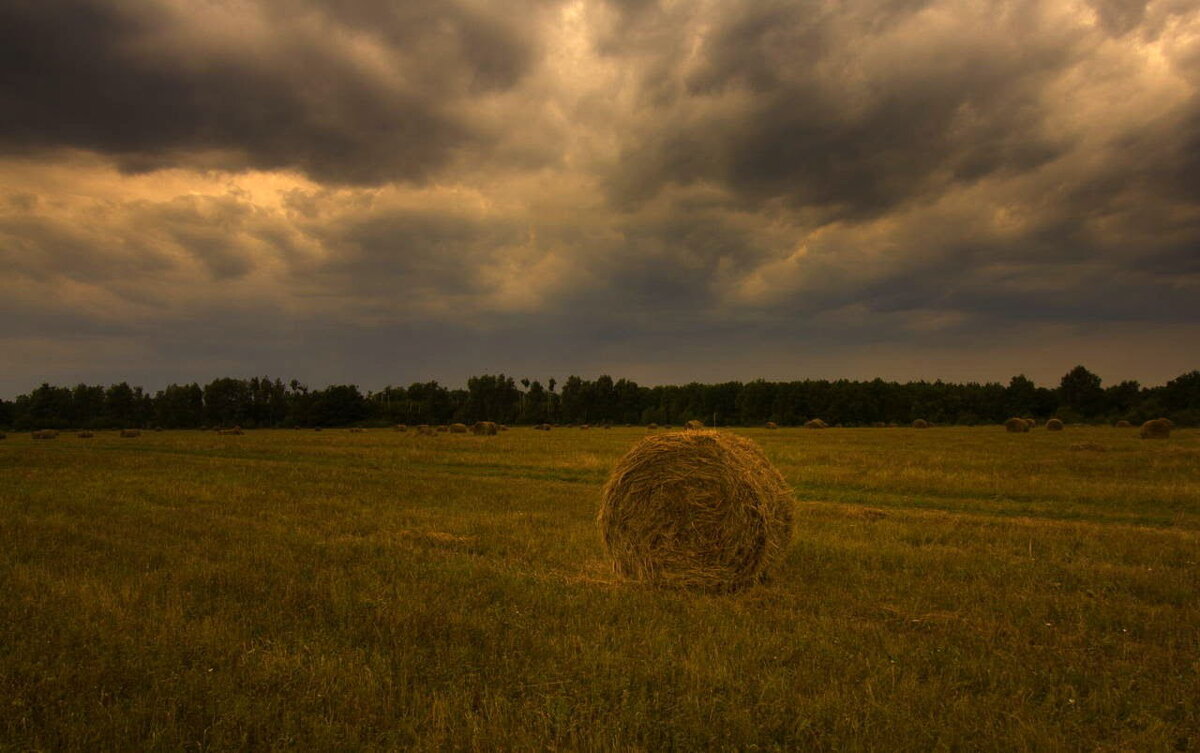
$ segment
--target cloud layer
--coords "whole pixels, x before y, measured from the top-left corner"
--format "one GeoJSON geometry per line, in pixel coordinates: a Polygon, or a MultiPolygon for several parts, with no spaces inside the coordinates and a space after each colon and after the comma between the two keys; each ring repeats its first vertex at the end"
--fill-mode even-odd
{"type": "Polygon", "coordinates": [[[1187,368],[1200,327],[1200,10],[1187,0],[975,3],[868,0],[833,2],[480,2],[80,0],[52,3],[18,0],[0,7],[0,341],[11,355],[0,374],[0,392],[24,391],[31,381],[125,378],[148,383],[259,371],[375,385],[433,377],[455,382],[484,368],[539,374],[603,370],[653,381],[800,376],[1003,378],[1020,370],[1047,381],[1081,360],[1112,379],[1164,380],[1187,368]]]}

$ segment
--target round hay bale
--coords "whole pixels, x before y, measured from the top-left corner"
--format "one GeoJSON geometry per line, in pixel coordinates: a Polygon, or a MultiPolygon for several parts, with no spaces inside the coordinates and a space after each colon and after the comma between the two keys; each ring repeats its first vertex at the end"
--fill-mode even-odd
{"type": "Polygon", "coordinates": [[[1029,423],[1024,419],[1016,417],[1012,417],[1006,421],[1004,425],[1008,433],[1027,433],[1030,429],[1029,423]]]}
{"type": "Polygon", "coordinates": [[[658,430],[659,426],[655,423],[649,423],[646,428],[649,430],[658,430]]]}
{"type": "Polygon", "coordinates": [[[926,420],[922,419],[917,419],[912,422],[912,428],[917,429],[926,429],[930,427],[930,424],[926,420]]]}
{"type": "Polygon", "coordinates": [[[471,433],[475,435],[488,436],[495,436],[498,432],[498,427],[496,423],[489,421],[479,421],[472,425],[471,429],[471,433]]]}
{"type": "Polygon", "coordinates": [[[804,423],[804,428],[811,429],[823,429],[828,428],[828,424],[821,419],[815,418],[804,423]]]}
{"type": "Polygon", "coordinates": [[[1123,429],[1132,428],[1132,424],[1126,420],[1118,420],[1115,425],[1116,428],[1123,429]]]}
{"type": "Polygon", "coordinates": [[[360,427],[351,427],[349,430],[350,433],[362,433],[366,430],[360,427]]]}
{"type": "Polygon", "coordinates": [[[1169,438],[1171,430],[1171,425],[1166,419],[1160,418],[1147,421],[1140,426],[1139,437],[1143,439],[1165,439],[1169,438]]]}
{"type": "Polygon", "coordinates": [[[704,423],[698,420],[693,419],[686,422],[685,427],[684,425],[685,430],[703,430],[705,427],[704,423]]]}
{"type": "Polygon", "coordinates": [[[775,422],[769,421],[765,423],[765,428],[769,430],[774,430],[778,429],[778,425],[775,422]]]}
{"type": "Polygon", "coordinates": [[[436,431],[429,425],[423,424],[417,426],[416,431],[417,435],[424,436],[436,436],[436,431]]]}
{"type": "Polygon", "coordinates": [[[32,431],[31,436],[34,439],[47,440],[56,439],[58,436],[58,431],[50,429],[32,431]]]}
{"type": "Polygon", "coordinates": [[[547,423],[543,423],[534,426],[534,429],[540,431],[550,431],[552,427],[547,423]]]}
{"type": "Polygon", "coordinates": [[[134,429],[122,429],[118,435],[122,438],[134,438],[139,437],[141,433],[140,430],[134,429]]]}
{"type": "Polygon", "coordinates": [[[617,462],[604,488],[598,520],[604,542],[618,574],[634,580],[670,586],[733,591],[761,580],[791,540],[793,499],[786,482],[753,441],[734,434],[693,430],[645,437],[617,462]]]}
{"type": "Polygon", "coordinates": [[[588,424],[583,424],[578,427],[581,430],[588,430],[590,429],[590,425],[588,424]]]}
{"type": "Polygon", "coordinates": [[[95,437],[94,436],[93,432],[89,431],[82,431],[77,433],[77,437],[85,439],[91,438],[95,437]]]}
{"type": "Polygon", "coordinates": [[[463,434],[467,433],[468,429],[466,425],[461,423],[452,423],[448,428],[449,433],[463,434]]]}
{"type": "Polygon", "coordinates": [[[1045,427],[1048,431],[1062,431],[1064,428],[1064,423],[1059,419],[1053,418],[1048,420],[1045,427]]]}
{"type": "Polygon", "coordinates": [[[393,427],[395,431],[400,432],[408,432],[408,427],[404,424],[398,424],[393,427]]]}

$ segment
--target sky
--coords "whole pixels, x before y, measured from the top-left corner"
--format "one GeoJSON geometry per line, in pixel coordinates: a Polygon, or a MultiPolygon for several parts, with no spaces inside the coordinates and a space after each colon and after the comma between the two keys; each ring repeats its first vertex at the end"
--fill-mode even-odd
{"type": "Polygon", "coordinates": [[[481,372],[538,378],[607,374],[653,384],[756,379],[861,378],[1003,381],[1020,372],[1048,386],[1080,362],[1104,378],[1158,384],[1196,367],[1200,337],[1200,5],[1193,0],[859,0],[581,1],[274,0],[6,0],[0,4],[0,395],[11,396],[39,385],[128,381],[151,388],[224,376],[273,375],[317,385],[348,382],[371,388],[435,379],[454,386],[481,372]]]}

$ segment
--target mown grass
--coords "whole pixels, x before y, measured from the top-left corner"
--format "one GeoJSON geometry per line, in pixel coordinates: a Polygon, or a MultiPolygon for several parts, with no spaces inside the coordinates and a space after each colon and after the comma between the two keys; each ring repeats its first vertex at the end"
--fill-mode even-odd
{"type": "Polygon", "coordinates": [[[232,437],[186,432],[40,441],[14,435],[0,443],[0,750],[608,750],[1141,751],[1200,750],[1200,432],[1182,430],[1165,442],[1140,441],[1133,431],[1070,428],[1059,434],[1009,435],[999,428],[750,431],[798,492],[797,533],[772,582],[730,597],[652,590],[616,582],[609,574],[594,525],[599,489],[614,459],[645,432],[639,429],[537,432],[519,428],[495,437],[265,430],[232,437]]]}

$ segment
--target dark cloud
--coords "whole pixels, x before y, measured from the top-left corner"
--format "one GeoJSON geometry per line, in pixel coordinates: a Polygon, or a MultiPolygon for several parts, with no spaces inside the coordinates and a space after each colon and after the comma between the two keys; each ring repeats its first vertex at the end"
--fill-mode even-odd
{"type": "Polygon", "coordinates": [[[148,1],[74,0],[51,3],[16,0],[0,7],[0,146],[12,151],[66,146],[111,154],[127,170],[141,171],[182,164],[229,169],[298,169],[320,180],[351,183],[421,180],[451,159],[456,149],[490,139],[456,109],[464,99],[512,87],[532,66],[536,40],[509,15],[478,10],[461,3],[302,2],[291,0],[242,5],[194,4],[179,10],[148,1]]]}
{"type": "MultiPolygon", "coordinates": [[[[16,0],[0,6],[0,228],[0,348],[63,374],[132,364],[165,380],[254,371],[378,384],[433,377],[451,381],[484,369],[538,374],[605,370],[649,381],[823,375],[1003,379],[1019,371],[1052,380],[1077,362],[1151,382],[1183,371],[1200,322],[1200,10],[1187,0],[953,3],[942,0],[854,0],[826,5],[760,0],[707,3],[601,0],[507,4],[289,0],[217,3],[16,0]]],[[[5,378],[21,389],[46,369],[25,365],[5,378]]]]}

